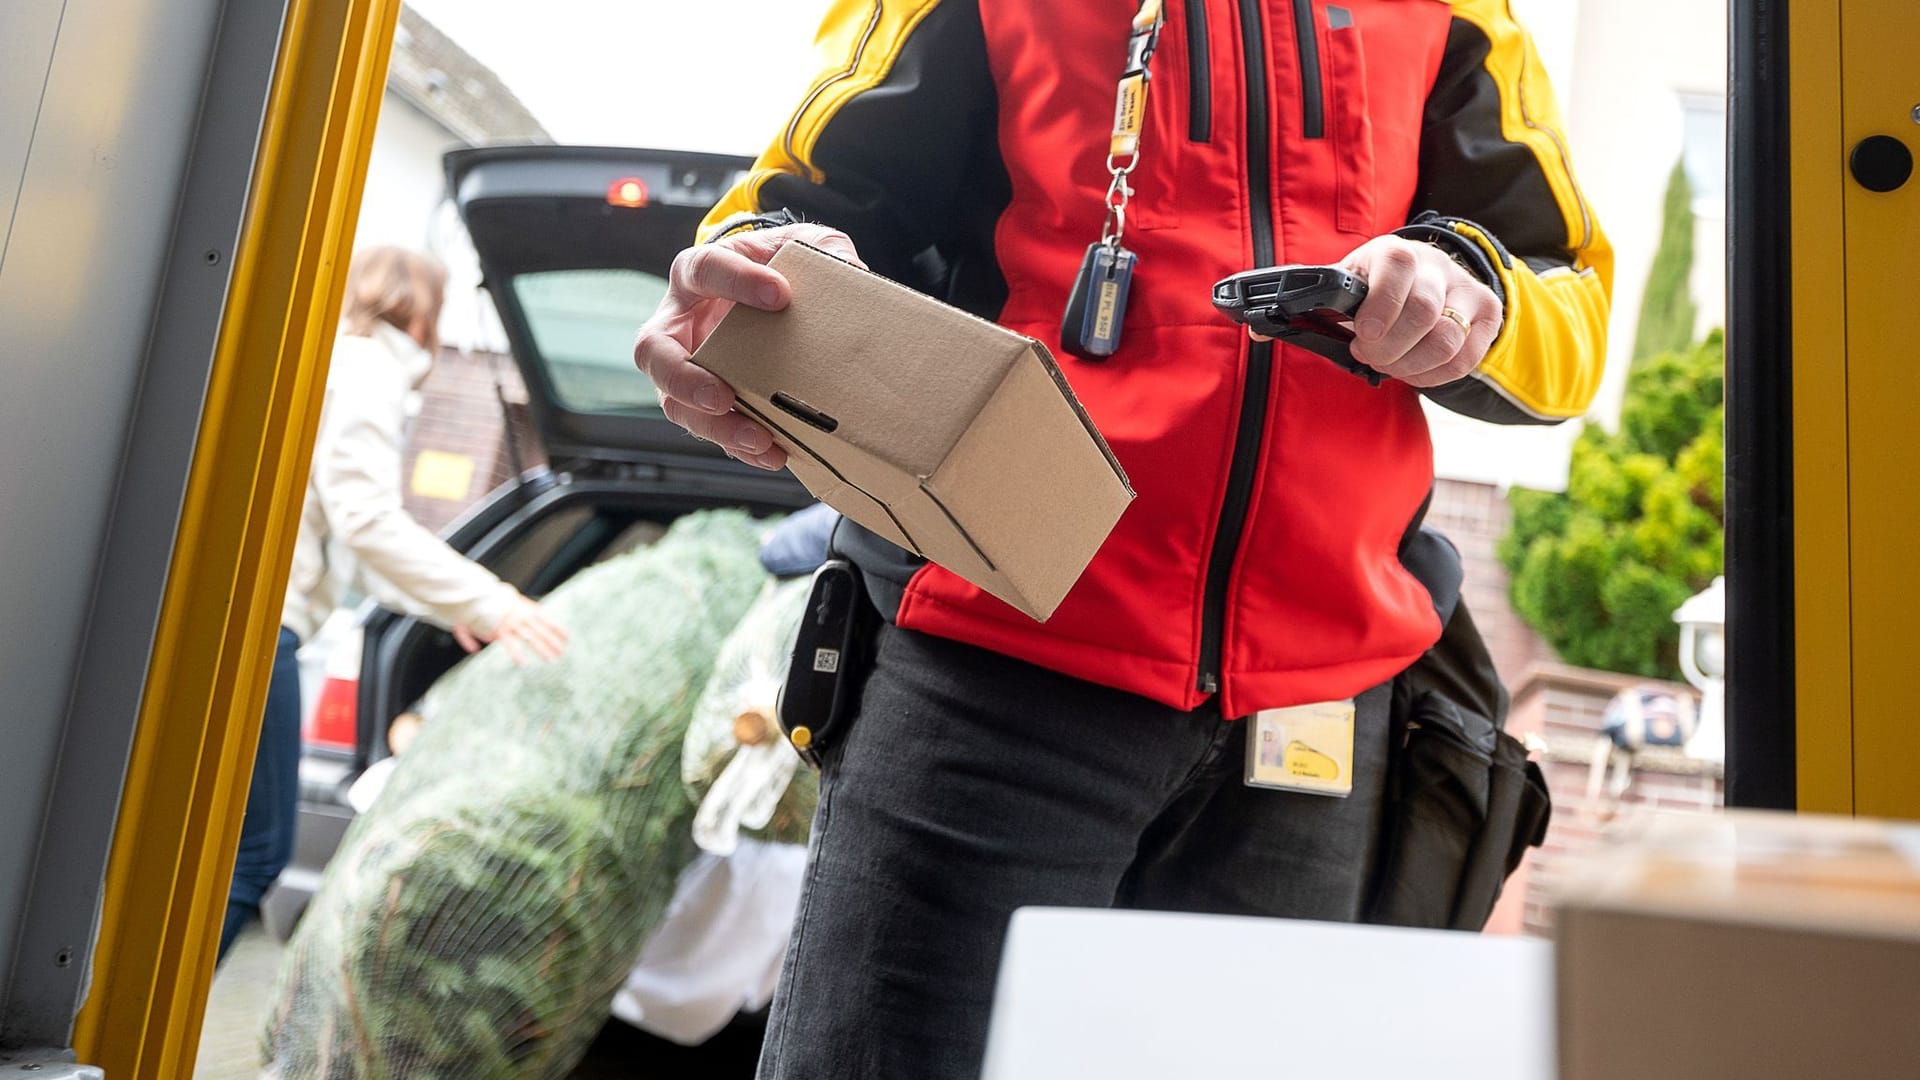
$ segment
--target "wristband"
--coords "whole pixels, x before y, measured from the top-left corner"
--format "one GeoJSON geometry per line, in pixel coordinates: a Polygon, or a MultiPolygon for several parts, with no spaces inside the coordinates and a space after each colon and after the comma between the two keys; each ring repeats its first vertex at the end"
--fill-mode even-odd
{"type": "Polygon", "coordinates": [[[800,219],[789,210],[783,208],[775,211],[765,212],[743,212],[730,216],[719,224],[707,242],[712,243],[735,233],[780,227],[799,223],[800,219]]]}
{"type": "MultiPolygon", "coordinates": [[[[1504,309],[1506,304],[1505,291],[1498,270],[1486,249],[1472,238],[1454,230],[1453,225],[1457,222],[1471,226],[1484,235],[1485,230],[1465,219],[1428,212],[1422,214],[1412,223],[1394,231],[1393,235],[1406,239],[1429,244],[1439,249],[1494,293],[1504,309]]],[[[1505,263],[1510,257],[1502,250],[1497,252],[1505,263]]]]}

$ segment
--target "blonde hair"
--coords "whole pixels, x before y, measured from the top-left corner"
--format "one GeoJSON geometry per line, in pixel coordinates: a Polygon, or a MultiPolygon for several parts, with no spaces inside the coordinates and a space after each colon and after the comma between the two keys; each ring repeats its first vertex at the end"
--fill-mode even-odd
{"type": "Polygon", "coordinates": [[[359,251],[351,262],[346,281],[341,318],[346,333],[352,336],[370,337],[377,323],[384,322],[410,334],[415,322],[424,318],[429,335],[433,337],[444,298],[447,272],[443,265],[431,256],[395,246],[380,246],[359,251]]]}

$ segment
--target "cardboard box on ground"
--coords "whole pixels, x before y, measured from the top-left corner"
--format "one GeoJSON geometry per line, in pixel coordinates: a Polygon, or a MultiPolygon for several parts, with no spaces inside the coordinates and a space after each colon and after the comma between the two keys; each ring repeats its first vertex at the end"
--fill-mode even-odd
{"type": "Polygon", "coordinates": [[[803,244],[790,241],[770,261],[791,283],[792,303],[775,314],[738,305],[727,315],[692,359],[733,386],[741,410],[766,424],[789,456],[789,467],[816,497],[885,538],[924,556],[1039,621],[1052,615],[1134,496],[1124,472],[1076,400],[1045,346],[803,244]]]}
{"type": "Polygon", "coordinates": [[[1734,810],[1723,815],[1649,814],[1624,821],[1555,888],[1561,1080],[1787,1077],[1910,1078],[1920,1075],[1920,1027],[1913,1014],[1920,997],[1920,825],[1734,810]]]}

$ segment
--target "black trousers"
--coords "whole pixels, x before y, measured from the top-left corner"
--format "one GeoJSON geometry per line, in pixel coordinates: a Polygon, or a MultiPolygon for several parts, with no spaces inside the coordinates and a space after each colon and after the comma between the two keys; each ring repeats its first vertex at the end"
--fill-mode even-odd
{"type": "Polygon", "coordinates": [[[1358,919],[1379,833],[1387,742],[1387,687],[1375,688],[1357,699],[1354,792],[1345,799],[1245,787],[1243,782],[1244,728],[1207,707],[1186,712],[953,642],[886,627],[858,715],[826,758],[803,899],[772,1011],[759,1076],[781,1080],[978,1078],[1002,941],[1013,910],[1032,905],[1135,908],[1349,920],[1358,919]]]}
{"type": "Polygon", "coordinates": [[[294,632],[282,626],[279,633],[242,829],[217,956],[222,961],[239,933],[259,912],[260,901],[292,858],[298,817],[301,705],[297,652],[301,641],[294,632]]]}

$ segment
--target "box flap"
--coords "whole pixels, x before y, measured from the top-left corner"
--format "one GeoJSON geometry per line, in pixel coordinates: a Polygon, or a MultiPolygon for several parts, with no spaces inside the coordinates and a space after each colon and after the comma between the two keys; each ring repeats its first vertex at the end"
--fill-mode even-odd
{"type": "Polygon", "coordinates": [[[1566,911],[1602,910],[1812,930],[1887,934],[1920,939],[1920,826],[1864,819],[1733,810],[1710,816],[1667,813],[1640,813],[1617,821],[1598,845],[1563,869],[1555,890],[1556,906],[1566,911]]]}
{"type": "MultiPolygon", "coordinates": [[[[985,565],[998,569],[1021,607],[1052,611],[1062,601],[1134,495],[1111,452],[1039,350],[1029,349],[934,476],[925,485],[932,500],[950,519],[972,523],[967,535],[985,565]]],[[[1004,600],[1004,594],[977,582],[1004,600]]]]}

